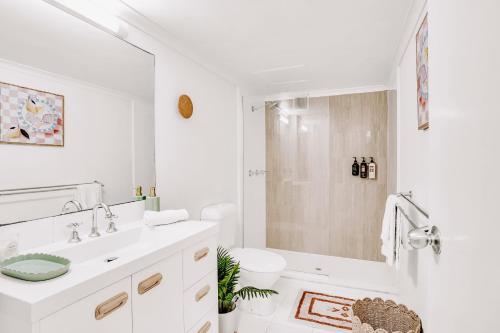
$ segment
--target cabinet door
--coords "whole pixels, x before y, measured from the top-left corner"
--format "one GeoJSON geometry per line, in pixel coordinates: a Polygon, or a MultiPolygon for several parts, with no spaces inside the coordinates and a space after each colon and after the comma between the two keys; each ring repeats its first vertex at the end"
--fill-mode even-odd
{"type": "Polygon", "coordinates": [[[164,332],[179,333],[184,331],[183,324],[183,313],[182,306],[183,302],[182,285],[182,258],[180,253],[145,269],[137,273],[132,276],[133,329],[133,333],[157,333],[164,332]]]}
{"type": "Polygon", "coordinates": [[[183,264],[184,288],[185,290],[191,287],[191,286],[216,268],[217,263],[216,259],[217,245],[216,238],[209,238],[183,251],[183,264]]]}
{"type": "Polygon", "coordinates": [[[40,333],[108,333],[112,332],[127,333],[132,333],[132,321],[130,291],[130,276],[89,296],[47,317],[40,322],[40,333]]]}
{"type": "Polygon", "coordinates": [[[183,297],[184,303],[184,322],[186,330],[191,330],[194,325],[206,314],[212,309],[216,307],[218,302],[217,270],[212,270],[214,271],[205,277],[185,292],[183,297]]]}

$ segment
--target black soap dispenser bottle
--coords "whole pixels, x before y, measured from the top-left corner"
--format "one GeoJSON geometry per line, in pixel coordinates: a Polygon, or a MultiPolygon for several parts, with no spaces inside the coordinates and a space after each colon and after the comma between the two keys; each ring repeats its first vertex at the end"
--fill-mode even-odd
{"type": "Polygon", "coordinates": [[[362,157],[362,162],[360,164],[360,177],[363,178],[367,178],[368,174],[368,166],[365,160],[365,157],[362,157]]]}
{"type": "Polygon", "coordinates": [[[356,157],[352,157],[354,158],[354,163],[352,165],[352,176],[359,176],[359,162],[358,164],[357,159],[356,157]]]}

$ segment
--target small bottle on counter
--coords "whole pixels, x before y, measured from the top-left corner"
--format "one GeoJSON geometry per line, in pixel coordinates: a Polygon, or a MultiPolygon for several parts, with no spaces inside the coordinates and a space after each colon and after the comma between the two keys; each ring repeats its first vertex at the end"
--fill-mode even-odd
{"type": "Polygon", "coordinates": [[[146,195],[145,197],[142,193],[142,186],[137,186],[135,189],[135,194],[134,199],[137,201],[141,201],[146,199],[146,195]]]}
{"type": "Polygon", "coordinates": [[[367,178],[368,174],[368,166],[365,160],[365,157],[362,157],[362,162],[360,164],[360,177],[363,178],[367,178]]]}
{"type": "Polygon", "coordinates": [[[149,196],[146,197],[145,209],[151,211],[160,211],[160,197],[156,196],[156,189],[155,187],[151,187],[149,192],[149,196]]]}
{"type": "Polygon", "coordinates": [[[376,179],[376,164],[373,158],[374,157],[370,157],[371,160],[369,164],[368,165],[368,178],[371,179],[376,179]]]}
{"type": "Polygon", "coordinates": [[[352,165],[352,176],[359,176],[359,162],[358,164],[357,159],[356,157],[352,157],[354,158],[354,163],[352,165]]]}

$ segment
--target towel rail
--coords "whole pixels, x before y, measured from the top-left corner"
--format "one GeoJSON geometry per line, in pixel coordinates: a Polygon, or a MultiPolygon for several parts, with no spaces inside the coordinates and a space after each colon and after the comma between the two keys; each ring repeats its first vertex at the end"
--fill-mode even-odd
{"type": "Polygon", "coordinates": [[[70,184],[62,185],[57,185],[45,186],[25,188],[19,188],[0,190],[0,196],[17,195],[23,194],[40,193],[45,192],[58,191],[76,189],[77,186],[82,185],[98,184],[102,187],[104,187],[104,184],[96,180],[95,181],[87,183],[70,184]]]}
{"type": "Polygon", "coordinates": [[[414,229],[416,229],[420,227],[414,222],[413,221],[406,213],[402,207],[398,204],[396,204],[396,208],[398,212],[399,211],[410,224],[414,229]]]}
{"type": "MultiPolygon", "coordinates": [[[[408,244],[414,249],[422,249],[429,246],[432,247],[435,254],[441,254],[441,249],[440,234],[439,229],[435,226],[428,225],[422,226],[418,226],[399,204],[395,204],[396,212],[398,212],[398,210],[413,228],[413,229],[408,232],[407,236],[408,244]]],[[[422,208],[412,200],[412,192],[410,191],[406,193],[402,192],[396,195],[403,198],[413,206],[416,210],[429,219],[429,214],[422,208]]]]}
{"type": "Polygon", "coordinates": [[[414,207],[423,215],[428,219],[429,219],[429,213],[428,213],[422,208],[412,200],[413,193],[411,191],[407,192],[402,192],[398,193],[398,197],[402,197],[414,207]]]}

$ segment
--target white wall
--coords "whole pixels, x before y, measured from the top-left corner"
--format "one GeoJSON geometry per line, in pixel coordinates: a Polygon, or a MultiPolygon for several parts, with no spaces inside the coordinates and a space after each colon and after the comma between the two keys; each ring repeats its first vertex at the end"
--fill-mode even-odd
{"type": "Polygon", "coordinates": [[[216,74],[208,70],[151,37],[131,26],[127,40],[155,55],[155,123],[156,143],[155,147],[156,171],[156,181],[162,209],[175,208],[187,208],[192,218],[199,218],[201,208],[212,203],[223,202],[238,203],[237,177],[237,87],[216,74]],[[188,94],[194,103],[194,112],[192,118],[185,120],[179,114],[177,108],[178,97],[183,94],[188,94]]]}
{"type": "MultiPolygon", "coordinates": [[[[40,70],[0,60],[0,77],[5,82],[64,95],[65,99],[65,140],[64,147],[53,147],[22,145],[2,145],[0,151],[1,168],[0,177],[1,188],[12,188],[83,183],[98,180],[105,184],[104,193],[105,202],[114,203],[128,201],[133,193],[134,182],[132,144],[135,136],[142,137],[147,135],[145,127],[138,127],[134,130],[132,121],[134,97],[125,95],[97,86],[40,70]]],[[[154,169],[142,167],[145,159],[153,160],[153,156],[146,153],[141,157],[137,170],[144,173],[136,176],[141,179],[154,179],[154,169]]],[[[140,102],[143,114],[152,113],[145,102],[140,102]]],[[[148,132],[153,130],[152,123],[148,132]]],[[[62,207],[57,207],[58,213],[62,207]]]]}
{"type": "Polygon", "coordinates": [[[249,170],[266,170],[266,145],[265,141],[266,137],[265,124],[265,99],[258,97],[244,97],[243,110],[242,109],[243,119],[243,177],[242,181],[243,187],[243,243],[245,247],[266,248],[266,176],[262,175],[249,177],[249,170]],[[258,108],[253,112],[252,107],[258,108]]]}
{"type": "MultiPolygon", "coordinates": [[[[417,89],[416,66],[416,47],[415,36],[427,10],[426,1],[414,1],[414,6],[410,14],[406,33],[403,39],[396,69],[398,98],[398,177],[397,186],[398,192],[405,192],[412,191],[414,200],[424,208],[429,209],[429,136],[433,128],[432,123],[428,131],[418,131],[417,126],[417,89]]],[[[401,251],[401,260],[400,269],[397,273],[399,289],[401,300],[420,315],[426,327],[428,300],[424,291],[427,289],[428,280],[427,265],[433,255],[430,249],[419,251],[401,251]]],[[[411,207],[406,205],[406,209],[413,219],[422,225],[430,223],[411,207]]]]}

